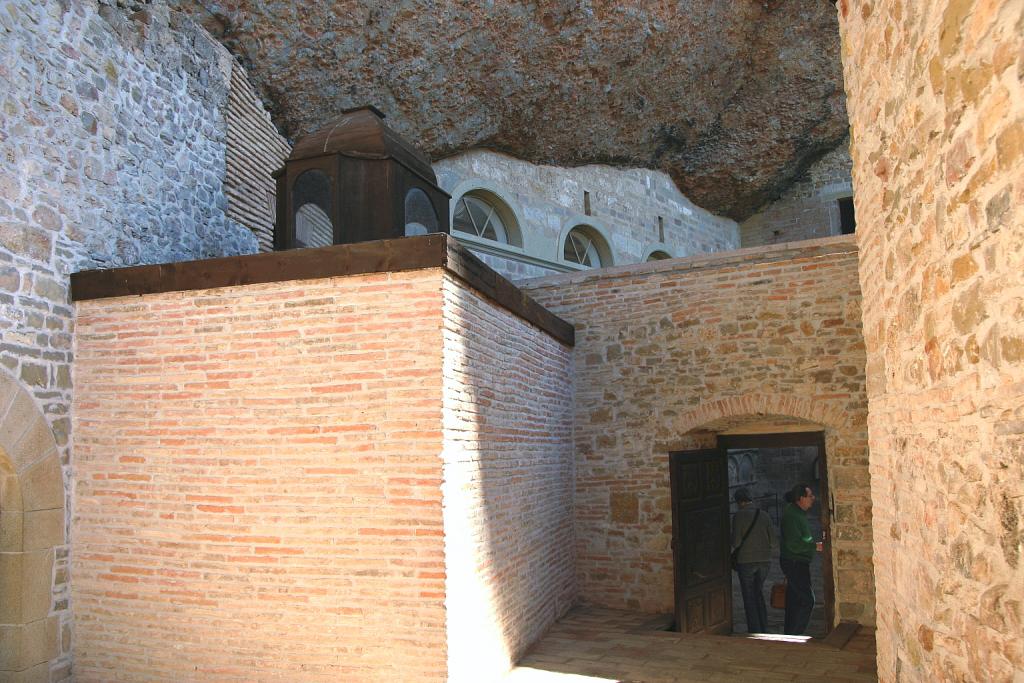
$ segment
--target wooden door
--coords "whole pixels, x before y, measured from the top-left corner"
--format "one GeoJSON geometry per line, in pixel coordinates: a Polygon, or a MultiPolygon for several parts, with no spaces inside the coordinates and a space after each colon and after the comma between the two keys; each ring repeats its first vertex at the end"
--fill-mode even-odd
{"type": "Polygon", "coordinates": [[[686,633],[730,634],[732,629],[732,602],[729,530],[728,483],[726,454],[724,449],[670,452],[670,472],[672,507],[676,630],[686,633]]]}

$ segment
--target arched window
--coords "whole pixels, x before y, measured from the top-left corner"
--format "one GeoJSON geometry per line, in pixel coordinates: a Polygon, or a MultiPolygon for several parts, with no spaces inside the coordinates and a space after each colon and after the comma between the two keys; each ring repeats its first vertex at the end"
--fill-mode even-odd
{"type": "Polygon", "coordinates": [[[329,177],[321,171],[315,169],[304,172],[296,179],[292,191],[292,199],[295,210],[295,239],[297,247],[319,247],[332,245],[334,241],[334,230],[330,215],[332,209],[329,177]]]}
{"type": "Polygon", "coordinates": [[[405,205],[405,236],[422,235],[438,231],[438,219],[429,198],[425,192],[418,188],[411,188],[406,196],[405,205]]]}
{"type": "Polygon", "coordinates": [[[491,192],[480,190],[474,190],[464,194],[457,200],[452,220],[453,231],[484,239],[516,246],[522,246],[514,215],[507,205],[491,192]]]}
{"type": "Polygon", "coordinates": [[[647,258],[647,262],[669,259],[671,258],[671,255],[665,251],[661,250],[656,250],[651,252],[647,258]]]}
{"type": "Polygon", "coordinates": [[[611,265],[610,252],[605,241],[598,232],[589,226],[580,225],[572,228],[566,236],[562,250],[564,259],[569,262],[592,268],[596,268],[611,265]]]}

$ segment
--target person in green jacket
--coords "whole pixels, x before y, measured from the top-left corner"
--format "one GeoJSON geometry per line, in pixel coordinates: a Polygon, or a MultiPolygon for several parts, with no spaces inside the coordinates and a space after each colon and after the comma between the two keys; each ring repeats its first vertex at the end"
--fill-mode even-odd
{"type": "Polygon", "coordinates": [[[781,519],[781,541],[780,566],[787,579],[784,631],[788,635],[801,635],[806,630],[815,602],[810,576],[810,565],[816,551],[821,551],[821,544],[813,539],[807,517],[807,511],[814,505],[815,495],[806,483],[798,483],[788,495],[789,503],[784,507],[781,519]]]}

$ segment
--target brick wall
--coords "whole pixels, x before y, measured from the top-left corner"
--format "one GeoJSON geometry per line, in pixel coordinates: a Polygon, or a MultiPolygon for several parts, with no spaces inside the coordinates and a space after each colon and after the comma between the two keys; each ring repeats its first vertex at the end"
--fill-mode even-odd
{"type": "Polygon", "coordinates": [[[851,160],[847,138],[837,148],[825,155],[803,173],[781,196],[744,221],[740,225],[741,244],[745,247],[773,244],[832,236],[841,234],[840,212],[837,199],[852,196],[851,160]]]}
{"type": "Polygon", "coordinates": [[[881,681],[985,680],[1024,680],[1024,651],[1021,646],[1024,589],[1024,307],[1024,1],[980,2],[929,0],[911,4],[895,0],[861,3],[839,0],[849,113],[851,117],[867,361],[878,615],[878,661],[881,681]]]}
{"type": "Polygon", "coordinates": [[[431,270],[79,302],[76,358],[73,595],[76,622],[75,673],[78,680],[219,681],[275,677],[290,680],[443,680],[446,666],[445,583],[441,489],[441,275],[431,270]]]}
{"type": "Polygon", "coordinates": [[[870,623],[875,616],[871,568],[869,480],[867,466],[866,404],[856,249],[851,238],[843,237],[791,245],[545,278],[525,283],[525,291],[577,328],[575,410],[577,563],[581,598],[594,605],[671,612],[673,599],[668,452],[707,443],[707,435],[755,422],[765,431],[811,423],[823,426],[836,513],[832,535],[837,617],[870,623]]]}
{"type": "Polygon", "coordinates": [[[448,568],[447,595],[450,680],[469,681],[495,680],[570,607],[576,596],[573,523],[572,386],[570,349],[449,277],[444,287],[444,414],[445,546],[448,568]]]}

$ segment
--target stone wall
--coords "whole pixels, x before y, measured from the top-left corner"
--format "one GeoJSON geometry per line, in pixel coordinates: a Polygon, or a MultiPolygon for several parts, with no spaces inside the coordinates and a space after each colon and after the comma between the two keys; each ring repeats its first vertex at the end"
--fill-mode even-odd
{"type": "MultiPolygon", "coordinates": [[[[177,260],[256,250],[253,235],[224,216],[225,126],[231,60],[228,53],[199,28],[157,4],[127,18],[121,10],[89,0],[75,2],[14,0],[0,10],[0,83],[4,85],[0,117],[0,363],[15,376],[44,415],[59,448],[62,464],[68,476],[73,314],[68,298],[68,273],[82,268],[177,260]]],[[[63,623],[62,632],[71,629],[67,597],[57,590],[52,607],[63,623]]],[[[54,662],[54,675],[70,670],[65,658],[54,662]]],[[[56,589],[65,584],[66,571],[53,574],[56,589]]],[[[59,558],[67,555],[66,547],[56,549],[59,558]]]]}
{"type": "Polygon", "coordinates": [[[75,518],[73,528],[74,669],[77,680],[197,680],[242,681],[276,677],[286,680],[436,681],[446,679],[445,568],[440,470],[442,401],[441,273],[428,270],[78,302],[75,414],[75,518]]]}
{"type": "Polygon", "coordinates": [[[807,169],[783,195],[740,224],[741,243],[745,247],[773,244],[832,236],[841,234],[840,213],[837,198],[852,196],[851,161],[848,139],[807,169]]]}
{"type": "Polygon", "coordinates": [[[228,107],[226,118],[227,130],[226,164],[224,186],[227,202],[227,217],[248,228],[257,236],[260,251],[273,251],[273,230],[276,219],[276,183],[270,174],[282,167],[292,147],[279,133],[241,65],[235,62],[232,66],[228,107]]]}
{"type": "Polygon", "coordinates": [[[876,583],[878,595],[878,664],[882,681],[986,680],[1018,681],[1024,678],[1024,652],[1021,647],[1024,589],[1024,306],[1024,1],[1012,0],[973,3],[953,0],[840,2],[839,8],[852,136],[867,358],[876,583]]]}
{"type": "MultiPolygon", "coordinates": [[[[739,232],[735,221],[714,215],[696,206],[682,194],[668,176],[660,172],[642,169],[617,169],[606,166],[585,166],[570,168],[537,165],[495,152],[475,150],[433,163],[440,186],[453,194],[453,204],[464,192],[476,189],[492,191],[507,203],[514,214],[523,238],[523,248],[508,258],[478,253],[502,274],[517,280],[575,268],[563,260],[562,252],[565,235],[571,227],[581,224],[589,225],[601,232],[608,241],[614,265],[643,262],[655,248],[675,257],[732,249],[739,246],[739,232]],[[590,215],[585,211],[584,192],[589,193],[590,215]]],[[[472,249],[473,243],[463,240],[472,249]]]]}
{"type": "Polygon", "coordinates": [[[573,525],[572,374],[571,349],[448,277],[444,289],[444,501],[449,667],[449,680],[470,682],[496,680],[572,605],[576,596],[575,557],[573,525]]]}
{"type": "Polygon", "coordinates": [[[707,438],[741,425],[762,430],[823,428],[836,512],[832,545],[837,617],[870,623],[874,620],[863,346],[856,249],[850,237],[807,242],[799,247],[774,247],[550,277],[524,283],[525,291],[577,328],[575,414],[577,560],[581,599],[593,604],[655,612],[671,612],[673,596],[668,452],[709,443],[707,438]]]}

